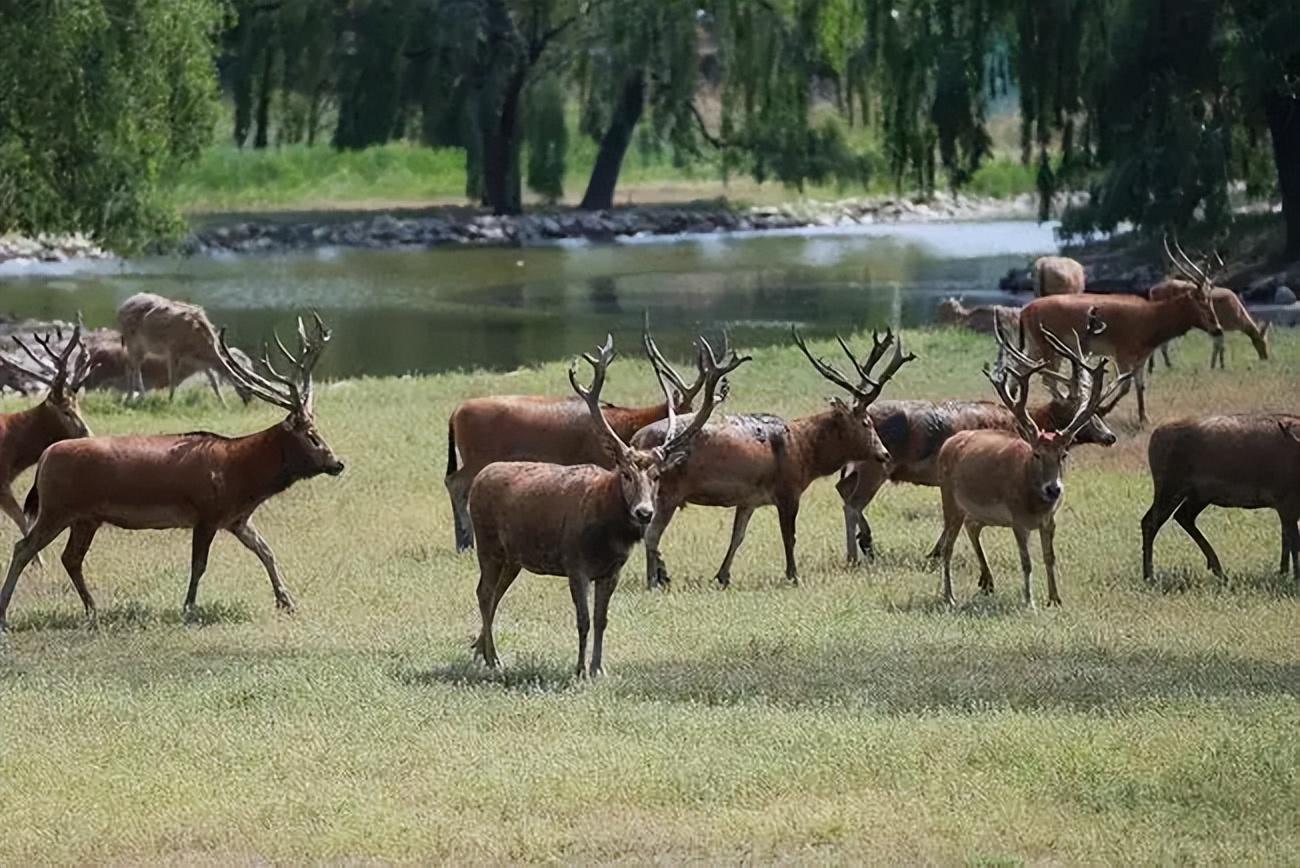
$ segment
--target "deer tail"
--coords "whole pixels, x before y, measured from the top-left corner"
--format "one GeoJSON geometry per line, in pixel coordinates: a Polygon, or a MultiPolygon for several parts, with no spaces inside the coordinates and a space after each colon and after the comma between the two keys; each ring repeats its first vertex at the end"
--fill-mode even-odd
{"type": "Polygon", "coordinates": [[[455,436],[454,419],[449,419],[448,424],[448,449],[446,475],[449,477],[455,473],[458,469],[455,436]]]}

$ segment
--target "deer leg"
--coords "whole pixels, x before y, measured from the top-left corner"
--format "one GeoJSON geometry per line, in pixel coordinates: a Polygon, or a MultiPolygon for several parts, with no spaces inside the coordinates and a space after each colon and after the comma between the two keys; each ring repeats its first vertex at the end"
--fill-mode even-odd
{"type": "Polygon", "coordinates": [[[859,560],[859,551],[869,559],[873,557],[873,538],[870,526],[864,513],[887,478],[882,468],[865,463],[853,464],[835,485],[842,499],[845,522],[847,562],[855,565],[859,560]]]}
{"type": "Polygon", "coordinates": [[[1293,579],[1300,583],[1300,517],[1293,516],[1286,520],[1290,528],[1290,553],[1292,561],[1292,571],[1293,579]]]}
{"type": "Polygon", "coordinates": [[[278,609],[291,613],[295,610],[295,605],[291,595],[282,581],[274,554],[265,540],[248,519],[231,527],[230,531],[244,546],[256,555],[267,572],[278,609]]]}
{"type": "Polygon", "coordinates": [[[12,556],[3,586],[0,590],[0,633],[4,632],[7,609],[22,571],[38,553],[50,544],[67,526],[67,522],[56,525],[42,525],[39,519],[26,535],[15,544],[12,556]]]}
{"type": "Polygon", "coordinates": [[[728,588],[730,581],[730,570],[734,557],[744,538],[749,521],[755,508],[746,506],[741,506],[736,508],[733,521],[733,526],[729,546],[715,578],[721,587],[728,588]]]}
{"type": "Polygon", "coordinates": [[[81,601],[87,617],[93,618],[95,611],[95,603],[87,588],[82,569],[83,562],[99,526],[99,522],[84,520],[73,523],[62,556],[62,562],[81,601]]]}
{"type": "Polygon", "coordinates": [[[1167,370],[1173,368],[1169,351],[1170,342],[1166,342],[1160,345],[1159,350],[1167,370]]]}
{"type": "Polygon", "coordinates": [[[941,488],[941,496],[943,512],[944,526],[937,544],[942,560],[942,599],[950,607],[956,607],[956,602],[952,587],[951,572],[951,560],[957,536],[960,532],[965,521],[965,515],[955,498],[946,488],[941,488]]]}
{"type": "Polygon", "coordinates": [[[594,596],[594,635],[590,668],[590,675],[595,676],[603,674],[602,660],[603,638],[607,624],[608,608],[611,597],[617,586],[619,576],[616,574],[596,581],[594,596]]]}
{"type": "Polygon", "coordinates": [[[176,389],[175,370],[175,362],[171,353],[166,354],[166,367],[169,389],[169,401],[174,401],[176,389]]]}
{"type": "Polygon", "coordinates": [[[227,409],[228,405],[221,391],[218,377],[212,368],[208,368],[205,372],[210,386],[215,394],[223,409],[227,409]]]}
{"type": "Polygon", "coordinates": [[[480,559],[480,580],[477,591],[482,623],[481,633],[473,646],[489,668],[496,668],[500,666],[500,661],[495,649],[493,633],[493,626],[496,610],[506,590],[513,582],[521,570],[520,565],[480,559]]]}
{"type": "Polygon", "coordinates": [[[1040,541],[1047,579],[1048,599],[1048,606],[1061,606],[1056,580],[1054,542],[1055,526],[1053,518],[1049,518],[1040,529],[1040,541]]]}
{"type": "Polygon", "coordinates": [[[993,594],[993,577],[980,540],[983,525],[972,522],[966,522],[966,528],[967,534],[980,566],[980,574],[978,586],[980,591],[985,594],[993,594]]]}
{"type": "Polygon", "coordinates": [[[793,584],[798,584],[799,580],[795,557],[796,529],[799,504],[797,500],[777,503],[778,514],[785,555],[785,574],[788,581],[793,584]]]}
{"type": "Polygon", "coordinates": [[[1022,594],[1025,605],[1031,609],[1035,607],[1032,591],[1032,565],[1028,545],[1028,531],[1018,526],[1013,529],[1019,553],[1023,579],[1023,585],[1022,594]]]}
{"type": "Polygon", "coordinates": [[[445,484],[450,498],[453,515],[454,529],[454,543],[456,551],[460,553],[474,548],[474,539],[468,501],[468,492],[472,479],[467,479],[468,474],[458,471],[445,477],[445,484]]]}
{"type": "Polygon", "coordinates": [[[675,504],[658,503],[652,520],[645,533],[644,542],[646,558],[646,587],[651,590],[657,587],[667,588],[671,582],[659,549],[659,543],[666,528],[677,508],[675,504]]]}
{"type": "Polygon", "coordinates": [[[1216,358],[1220,368],[1226,370],[1225,357],[1225,342],[1223,334],[1212,336],[1212,348],[1210,368],[1214,369],[1216,358]]]}
{"type": "MultiPolygon", "coordinates": [[[[0,509],[14,522],[22,536],[26,536],[29,530],[29,524],[26,516],[14,497],[10,485],[0,486],[0,509]]],[[[39,566],[44,567],[44,561],[39,552],[35,558],[39,566]]]]}
{"type": "Polygon", "coordinates": [[[1133,369],[1133,382],[1135,386],[1139,427],[1144,427],[1148,420],[1146,410],[1146,374],[1144,365],[1140,364],[1133,369]]]}
{"type": "Polygon", "coordinates": [[[578,645],[578,656],[576,672],[580,678],[586,675],[586,660],[587,642],[590,624],[590,620],[587,596],[589,581],[585,576],[574,576],[569,579],[572,600],[575,608],[578,645]]]}
{"type": "Polygon", "coordinates": [[[1209,503],[1199,501],[1185,500],[1174,513],[1174,518],[1198,546],[1206,559],[1207,568],[1211,571],[1222,581],[1226,583],[1227,579],[1217,555],[1208,540],[1200,531],[1194,521],[1209,503]]]}
{"type": "Polygon", "coordinates": [[[1163,492],[1157,487],[1152,504],[1141,520],[1142,540],[1143,574],[1144,580],[1151,582],[1154,576],[1153,563],[1153,554],[1154,540],[1160,530],[1184,500],[1181,495],[1175,497],[1163,492]]]}
{"type": "Polygon", "coordinates": [[[192,550],[191,573],[183,610],[188,613],[195,607],[199,580],[205,571],[210,547],[216,532],[216,528],[208,525],[199,525],[194,528],[192,539],[192,550]]]}

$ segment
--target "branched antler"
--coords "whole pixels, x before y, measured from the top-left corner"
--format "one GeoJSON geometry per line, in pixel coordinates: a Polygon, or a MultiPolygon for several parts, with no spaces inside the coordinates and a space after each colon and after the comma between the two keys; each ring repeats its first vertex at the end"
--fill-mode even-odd
{"type": "Polygon", "coordinates": [[[825,378],[853,395],[858,409],[864,409],[877,399],[884,386],[905,363],[916,359],[912,353],[903,356],[901,339],[896,341],[892,330],[888,329],[882,339],[878,332],[872,333],[873,345],[865,365],[860,362],[844,340],[837,334],[836,339],[848,358],[859,378],[857,385],[823,358],[814,357],[796,328],[791,328],[795,342],[816,370],[825,378]],[[892,344],[895,352],[889,363],[878,378],[873,378],[871,371],[892,344]]]}
{"type": "Polygon", "coordinates": [[[294,414],[309,416],[312,411],[312,373],[332,335],[318,314],[313,311],[314,337],[309,337],[302,318],[297,318],[297,333],[300,341],[297,357],[286,348],[276,332],[272,333],[277,348],[292,368],[292,376],[283,374],[272,364],[269,345],[264,342],[261,362],[270,378],[259,374],[249,365],[243,363],[234,355],[226,341],[226,330],[224,326],[218,333],[217,349],[227,371],[234,380],[260,399],[294,414]]]}

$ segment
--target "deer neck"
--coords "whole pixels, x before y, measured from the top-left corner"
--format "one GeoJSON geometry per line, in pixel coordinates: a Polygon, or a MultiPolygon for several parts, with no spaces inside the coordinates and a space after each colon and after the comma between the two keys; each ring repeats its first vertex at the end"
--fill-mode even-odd
{"type": "Polygon", "coordinates": [[[3,456],[10,471],[15,474],[35,463],[44,449],[54,442],[65,439],[44,402],[35,406],[9,414],[3,418],[3,452],[8,454],[3,456]]]}
{"type": "Polygon", "coordinates": [[[814,480],[837,472],[857,456],[851,455],[849,446],[837,430],[839,426],[835,418],[837,411],[832,409],[796,419],[789,423],[790,441],[788,448],[803,476],[802,483],[805,487],[814,480]]]}
{"type": "Polygon", "coordinates": [[[267,429],[227,441],[227,477],[229,488],[242,501],[257,503],[285,490],[295,482],[307,476],[294,470],[291,457],[294,445],[290,434],[280,422],[267,429]]]}
{"type": "Polygon", "coordinates": [[[598,528],[589,538],[602,541],[612,549],[614,553],[624,555],[644,536],[644,529],[631,520],[619,473],[615,470],[608,470],[603,473],[593,486],[590,497],[584,502],[596,511],[591,514],[592,523],[598,528]]]}
{"type": "Polygon", "coordinates": [[[1189,293],[1150,303],[1153,307],[1149,328],[1153,347],[1183,335],[1197,327],[1197,318],[1189,293]]]}

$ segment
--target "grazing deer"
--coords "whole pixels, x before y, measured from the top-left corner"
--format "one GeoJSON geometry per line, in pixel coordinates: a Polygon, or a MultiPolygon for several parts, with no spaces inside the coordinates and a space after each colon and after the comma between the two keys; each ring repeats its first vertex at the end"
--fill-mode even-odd
{"type": "MultiPolygon", "coordinates": [[[[448,452],[445,482],[451,501],[454,523],[454,536],[457,552],[473,548],[474,540],[468,505],[469,490],[476,476],[485,466],[498,461],[533,461],[564,465],[593,464],[612,469],[614,459],[605,444],[603,432],[592,428],[585,403],[575,396],[513,396],[474,397],[458,404],[448,421],[448,452]]],[[[675,413],[687,413],[703,384],[706,376],[702,366],[695,382],[689,387],[662,355],[646,326],[642,343],[658,376],[665,377],[674,388],[675,413]]],[[[642,407],[604,406],[604,415],[613,431],[625,443],[644,426],[668,416],[670,408],[668,401],[642,407]]]]}
{"type": "MultiPolygon", "coordinates": [[[[112,329],[97,329],[84,335],[83,339],[92,364],[92,370],[85,383],[86,390],[115,390],[130,394],[134,387],[134,374],[129,365],[128,354],[119,333],[112,329]]],[[[143,386],[147,390],[169,388],[171,375],[165,357],[147,354],[139,368],[143,386]]],[[[174,370],[176,382],[181,383],[193,376],[210,370],[206,365],[190,357],[177,358],[174,370]]],[[[251,368],[252,362],[242,350],[232,346],[230,352],[242,366],[251,368]]],[[[231,381],[238,395],[246,403],[253,397],[239,384],[231,381]]],[[[222,379],[229,379],[223,368],[222,379]]]]}
{"type": "Polygon", "coordinates": [[[89,617],[95,606],[82,574],[82,563],[99,527],[105,523],[125,529],[193,528],[191,570],[184,606],[187,611],[195,605],[199,580],[205,570],[210,546],[217,531],[227,530],[259,558],[269,577],[278,608],[292,611],[294,602],[282,582],[272,550],[251,522],[251,515],[262,503],[296,482],[322,474],[338,475],[345,467],[319,435],[313,417],[312,372],[331,335],[317,316],[312,339],[298,320],[299,354],[294,358],[276,338],[277,345],[293,368],[294,377],[283,375],[271,364],[269,351],[262,358],[268,378],[239,363],[225,344],[224,329],[217,339],[225,367],[251,394],[288,412],[284,420],[258,433],[232,438],[202,431],[176,435],[91,437],[54,444],[41,457],[25,512],[36,517],[26,536],[16,544],[0,596],[0,630],[19,575],[30,560],[67,527],[71,531],[61,559],[89,617]]]}
{"type": "MultiPolygon", "coordinates": [[[[1002,404],[989,401],[943,401],[902,400],[877,402],[868,410],[876,431],[892,459],[887,465],[872,461],[855,462],[844,469],[836,486],[844,505],[847,561],[856,565],[860,551],[869,558],[873,555],[873,534],[864,512],[885,482],[902,482],[931,487],[939,486],[937,455],[948,438],[963,430],[998,430],[1014,434],[1018,428],[1015,416],[1002,404]]],[[[1042,370],[1049,387],[1050,400],[1027,409],[1032,420],[1042,431],[1060,431],[1069,426],[1085,396],[1079,393],[1079,380],[1042,370]]],[[[1075,444],[1114,445],[1117,437],[1104,421],[1123,395],[1118,393],[1108,404],[1102,404],[1075,434],[1075,444]]],[[[1033,362],[1008,343],[1000,326],[993,331],[999,346],[997,369],[1008,359],[1023,368],[1031,366],[1033,362]]],[[[1098,335],[1104,327],[1097,319],[1090,320],[1088,335],[1098,335]]],[[[942,552],[937,541],[928,556],[936,559],[942,552]]]]}
{"type": "Polygon", "coordinates": [[[576,360],[568,375],[606,452],[606,467],[593,464],[565,465],[537,462],[495,462],[480,471],[470,489],[470,512],[477,540],[480,575],[477,594],[483,628],[472,646],[491,668],[499,665],[491,627],[501,598],[523,568],[540,575],[567,576],[575,609],[578,641],[577,673],[584,675],[590,618],[587,601],[588,586],[594,584],[594,638],[590,667],[592,676],[602,672],[602,652],[609,602],[626,559],[654,516],[656,491],[663,472],[687,459],[694,438],[725,394],[724,376],[749,359],[725,352],[720,361],[702,337],[700,341],[704,396],[700,411],[684,424],[673,409],[676,401],[663,370],[655,369],[666,398],[668,435],[659,449],[630,448],[616,431],[599,399],[614,352],[612,337],[608,337],[596,356],[583,355],[594,371],[589,389],[576,382],[576,360]]]}
{"type": "Polygon", "coordinates": [[[1057,256],[1043,256],[1034,261],[1032,268],[1032,279],[1034,294],[1040,297],[1062,294],[1066,295],[1084,293],[1086,282],[1084,266],[1072,258],[1057,256]]]}
{"type": "Polygon", "coordinates": [[[1300,582],[1300,461],[1300,416],[1285,414],[1242,414],[1183,419],[1162,424],[1152,432],[1148,448],[1148,459],[1154,485],[1153,503],[1141,520],[1144,579],[1153,579],[1153,546],[1156,535],[1172,515],[1205,555],[1207,568],[1222,581],[1227,579],[1215,550],[1196,526],[1196,519],[1207,506],[1276,510],[1281,528],[1282,554],[1280,570],[1285,575],[1289,565],[1295,579],[1300,582]]]}
{"type": "MultiPolygon", "coordinates": [[[[794,340],[819,374],[854,397],[852,406],[835,397],[826,411],[788,421],[769,414],[734,415],[703,429],[687,462],[667,472],[660,483],[654,518],[646,534],[647,586],[667,586],[669,577],[659,549],[660,538],[677,510],[685,504],[735,508],[730,544],[715,578],[723,588],[729,586],[731,565],[756,507],[774,505],[777,509],[785,553],[785,575],[792,584],[799,580],[795,559],[796,521],[802,494],[815,479],[831,475],[853,461],[889,462],[889,456],[876,431],[868,411],[887,383],[913,355],[905,355],[889,330],[883,339],[873,333],[873,347],[865,365],[860,363],[843,339],[837,339],[859,378],[856,384],[824,360],[814,357],[796,330],[794,340]],[[892,359],[877,380],[870,373],[892,343],[896,346],[892,359]]],[[[668,433],[663,423],[654,423],[633,437],[633,447],[648,448],[664,441],[668,433]]]]}
{"type": "MultiPolygon", "coordinates": [[[[145,390],[143,370],[149,356],[160,356],[165,366],[170,399],[174,399],[176,386],[190,374],[202,371],[223,407],[227,405],[220,389],[219,377],[227,376],[227,366],[217,345],[217,334],[202,307],[149,293],[138,293],[126,299],[117,309],[117,322],[126,356],[125,364],[128,380],[128,397],[142,396],[145,390]]],[[[253,395],[235,375],[230,380],[245,405],[253,395]]],[[[247,357],[232,348],[231,354],[247,363],[247,357]]]]}
{"type": "Polygon", "coordinates": [[[1004,333],[1011,334],[1019,329],[1019,309],[1015,307],[996,305],[982,305],[969,308],[964,306],[960,297],[950,297],[941,300],[937,308],[937,319],[940,324],[963,327],[984,334],[993,334],[996,327],[1000,327],[1004,333]]]}
{"type": "MultiPolygon", "coordinates": [[[[1209,368],[1219,367],[1226,369],[1225,350],[1225,336],[1222,332],[1237,331],[1247,335],[1261,360],[1269,359],[1268,336],[1271,324],[1266,321],[1262,327],[1255,322],[1235,292],[1225,287],[1213,286],[1210,291],[1211,302],[1222,331],[1211,339],[1213,343],[1209,368]]],[[[1154,301],[1162,300],[1181,294],[1195,292],[1196,284],[1185,280],[1171,279],[1157,284],[1149,289],[1149,298],[1154,301]]],[[[1162,344],[1161,349],[1166,367],[1170,367],[1166,346],[1162,344]]],[[[1154,368],[1154,355],[1147,371],[1154,368]]]]}
{"type": "Polygon", "coordinates": [[[1139,425],[1147,423],[1145,373],[1147,360],[1160,345],[1197,327],[1215,336],[1222,333],[1209,293],[1211,281],[1208,275],[1179,248],[1176,257],[1166,238],[1165,250],[1172,262],[1196,283],[1196,290],[1157,301],[1128,296],[1087,294],[1051,296],[1035,299],[1021,310],[1020,347],[1027,347],[1031,356],[1049,361],[1049,368],[1055,368],[1061,359],[1045,336],[1048,331],[1059,334],[1084,333],[1089,312],[1092,308],[1107,326],[1103,334],[1088,337],[1083,350],[1113,359],[1120,374],[1131,373],[1136,388],[1139,425]]]}
{"type": "Polygon", "coordinates": [[[28,521],[13,495],[11,485],[17,476],[35,463],[50,445],[65,440],[90,436],[91,432],[80,413],[76,396],[91,370],[78,323],[63,348],[56,350],[50,345],[50,336],[35,335],[34,339],[47,357],[42,358],[17,336],[13,339],[31,362],[26,365],[0,354],[0,368],[14,370],[25,379],[42,384],[49,391],[42,402],[26,410],[0,415],[0,508],[14,523],[23,536],[28,533],[28,521]]]}
{"type": "Polygon", "coordinates": [[[950,436],[938,453],[939,479],[945,524],[940,541],[943,576],[943,600],[955,607],[950,566],[956,536],[965,527],[980,566],[979,588],[985,593],[993,593],[993,578],[979,539],[984,526],[1012,527],[1018,545],[1023,576],[1023,595],[1026,605],[1033,605],[1028,537],[1031,530],[1039,530],[1047,579],[1048,605],[1061,605],[1055,575],[1054,516],[1064,492],[1062,477],[1069,449],[1086,423],[1127,381],[1128,375],[1122,376],[1103,394],[1105,359],[1089,367],[1079,341],[1073,351],[1047,330],[1046,338],[1056,352],[1070,361],[1081,400],[1072,420],[1060,431],[1044,431],[1026,410],[1031,377],[1045,368],[1043,360],[1027,367],[1005,366],[996,373],[985,371],[999,398],[1016,419],[1015,433],[998,430],[966,430],[950,436]]]}

